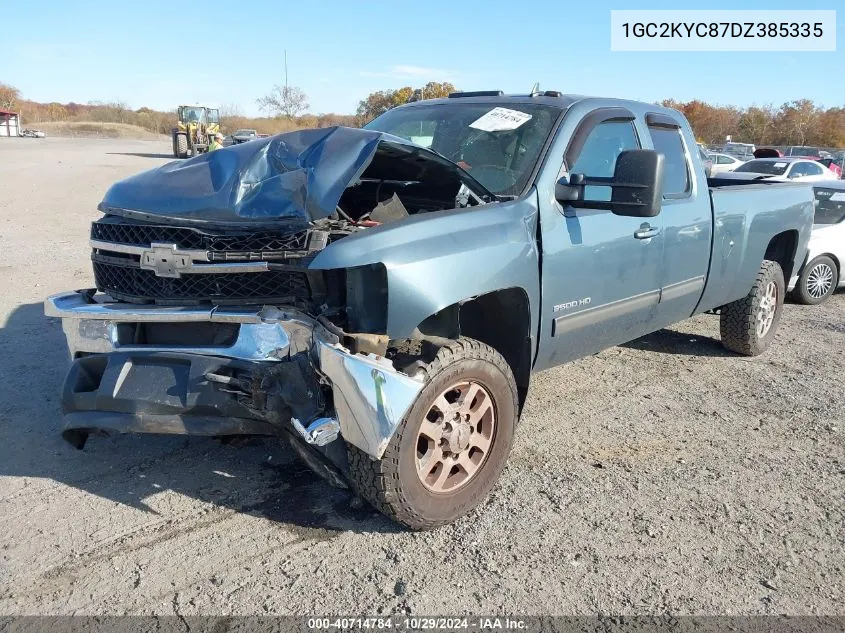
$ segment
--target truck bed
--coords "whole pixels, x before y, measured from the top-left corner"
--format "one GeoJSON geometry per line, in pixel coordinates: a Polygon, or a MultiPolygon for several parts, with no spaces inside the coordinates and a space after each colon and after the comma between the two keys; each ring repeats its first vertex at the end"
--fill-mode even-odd
{"type": "MultiPolygon", "coordinates": [[[[798,244],[795,251],[801,258],[805,254],[814,215],[814,198],[812,184],[750,180],[721,179],[717,177],[708,179],[713,221],[712,257],[706,285],[697,312],[714,309],[745,296],[759,270],[760,264],[766,255],[774,236],[784,235],[798,244]],[[805,227],[807,231],[799,231],[794,227],[805,227]]],[[[798,261],[783,273],[786,283],[802,263],[798,261]]]]}

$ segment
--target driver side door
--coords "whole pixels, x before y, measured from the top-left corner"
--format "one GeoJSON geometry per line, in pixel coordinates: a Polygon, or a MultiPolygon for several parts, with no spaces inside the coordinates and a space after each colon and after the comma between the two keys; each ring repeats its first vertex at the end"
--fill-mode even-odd
{"type": "MultiPolygon", "coordinates": [[[[595,208],[576,208],[554,201],[542,209],[541,231],[542,257],[542,297],[541,344],[535,366],[540,369],[572,360],[636,338],[652,331],[659,299],[663,254],[662,216],[642,218],[615,215],[612,211],[595,208]]],[[[589,177],[612,177],[619,154],[624,150],[642,149],[635,115],[623,108],[596,109],[584,117],[575,130],[566,151],[561,174],[581,173],[589,177]]],[[[584,198],[593,201],[610,200],[610,187],[586,187],[584,198]]]]}

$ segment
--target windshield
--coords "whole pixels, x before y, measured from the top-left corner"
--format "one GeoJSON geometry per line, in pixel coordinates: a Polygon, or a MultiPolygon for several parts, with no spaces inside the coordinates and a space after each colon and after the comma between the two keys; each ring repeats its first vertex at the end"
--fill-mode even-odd
{"type": "Polygon", "coordinates": [[[780,176],[784,174],[788,168],[789,162],[781,161],[753,160],[741,165],[734,170],[736,172],[751,172],[755,173],[780,176]]]}
{"type": "Polygon", "coordinates": [[[508,103],[506,108],[487,104],[456,104],[403,107],[389,110],[364,128],[398,136],[439,153],[464,169],[489,190],[498,195],[519,195],[525,188],[556,121],[561,112],[560,108],[538,104],[508,103]]]}
{"type": "Polygon", "coordinates": [[[183,120],[190,122],[199,122],[204,120],[203,116],[204,112],[203,108],[197,107],[189,107],[185,106],[183,110],[183,120]]]}
{"type": "Polygon", "coordinates": [[[255,135],[257,131],[250,129],[241,129],[236,131],[234,135],[237,136],[244,136],[255,135]]]}

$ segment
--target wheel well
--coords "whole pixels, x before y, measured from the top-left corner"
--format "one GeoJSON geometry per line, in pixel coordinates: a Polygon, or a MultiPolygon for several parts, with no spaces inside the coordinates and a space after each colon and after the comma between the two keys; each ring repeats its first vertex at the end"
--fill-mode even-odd
{"type": "Polygon", "coordinates": [[[765,252],[764,259],[777,262],[782,268],[785,280],[787,284],[792,276],[792,272],[796,265],[795,258],[798,241],[798,232],[794,230],[789,230],[776,235],[770,241],[765,252]]]}
{"type": "Polygon", "coordinates": [[[512,370],[518,390],[520,413],[525,400],[530,380],[533,350],[533,339],[531,335],[531,319],[528,295],[522,288],[510,288],[492,292],[450,305],[427,318],[418,327],[416,332],[424,338],[447,338],[452,339],[464,336],[478,340],[492,347],[501,354],[512,370]]]}

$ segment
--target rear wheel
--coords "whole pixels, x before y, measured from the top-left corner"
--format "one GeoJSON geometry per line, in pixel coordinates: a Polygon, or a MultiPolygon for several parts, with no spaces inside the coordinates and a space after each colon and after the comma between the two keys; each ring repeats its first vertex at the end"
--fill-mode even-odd
{"type": "Polygon", "coordinates": [[[776,261],[764,260],[754,284],[746,297],[723,306],[720,315],[720,331],[722,343],[727,349],[746,356],[757,356],[768,348],[774,338],[781,317],[785,287],[782,269],[776,261]]]}
{"type": "Polygon", "coordinates": [[[810,305],[817,305],[827,300],[838,286],[839,274],[837,264],[829,257],[824,255],[816,258],[807,264],[803,269],[793,293],[794,297],[803,304],[810,305]]]}
{"type": "Polygon", "coordinates": [[[462,338],[440,348],[432,362],[423,365],[426,385],[392,438],[381,460],[375,461],[354,446],[349,446],[350,467],[353,484],[357,491],[376,508],[398,522],[413,529],[430,529],[453,521],[468,512],[483,500],[498,480],[510,451],[517,414],[517,390],[511,370],[500,354],[490,347],[472,339],[462,338]]]}

